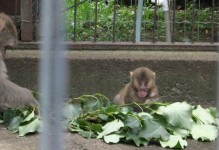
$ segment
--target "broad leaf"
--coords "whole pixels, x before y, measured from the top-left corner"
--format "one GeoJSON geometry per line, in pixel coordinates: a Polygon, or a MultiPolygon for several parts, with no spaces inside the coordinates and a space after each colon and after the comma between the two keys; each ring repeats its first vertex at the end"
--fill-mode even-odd
{"type": "Polygon", "coordinates": [[[200,139],[203,141],[213,141],[217,138],[218,134],[218,130],[216,126],[211,125],[207,125],[203,124],[202,125],[198,124],[194,124],[191,131],[191,136],[192,134],[193,139],[197,140],[200,139]]]}
{"type": "Polygon", "coordinates": [[[3,117],[4,123],[7,127],[8,126],[13,118],[17,116],[16,110],[12,109],[9,109],[3,112],[3,117]]]}
{"type": "Polygon", "coordinates": [[[86,112],[92,112],[101,108],[102,106],[101,100],[100,102],[95,96],[84,96],[82,97],[83,101],[83,111],[86,112]]]}
{"type": "Polygon", "coordinates": [[[170,135],[161,125],[154,121],[150,119],[144,121],[145,126],[143,127],[141,132],[139,133],[139,137],[145,138],[147,140],[154,139],[152,138],[156,139],[160,139],[164,141],[167,141],[168,140],[170,135]]]}
{"type": "Polygon", "coordinates": [[[124,126],[130,127],[131,128],[135,128],[140,127],[141,123],[141,122],[137,116],[133,116],[127,115],[124,121],[124,126]]]}
{"type": "Polygon", "coordinates": [[[170,137],[168,141],[161,141],[160,139],[160,143],[163,148],[169,147],[170,148],[181,149],[185,149],[183,148],[187,146],[187,141],[182,139],[182,137],[178,135],[170,135],[170,137]]]}
{"type": "Polygon", "coordinates": [[[147,146],[149,143],[149,141],[144,138],[139,137],[139,133],[142,131],[141,128],[131,128],[131,130],[130,128],[126,134],[126,140],[130,141],[130,140],[134,141],[134,143],[138,146],[142,145],[147,146]]]}
{"type": "Polygon", "coordinates": [[[20,116],[18,116],[13,118],[12,117],[11,121],[7,127],[7,128],[15,133],[16,132],[17,132],[20,125],[23,120],[20,116]]]}
{"type": "Polygon", "coordinates": [[[216,122],[215,118],[211,115],[210,111],[208,111],[205,109],[204,109],[199,105],[198,104],[197,108],[192,111],[192,113],[197,119],[198,117],[198,121],[199,119],[202,123],[207,124],[216,124],[216,122]]]}
{"type": "Polygon", "coordinates": [[[63,111],[63,116],[66,118],[71,118],[78,117],[82,111],[81,105],[79,104],[70,104],[68,103],[64,106],[63,111]]]}
{"type": "Polygon", "coordinates": [[[19,136],[23,136],[27,134],[28,133],[36,132],[38,130],[39,126],[39,118],[37,118],[33,120],[27,124],[24,125],[19,127],[19,136]]]}
{"type": "Polygon", "coordinates": [[[98,93],[94,95],[96,98],[102,102],[102,106],[105,107],[107,107],[111,105],[111,101],[105,96],[101,94],[98,93]]]}
{"type": "Polygon", "coordinates": [[[163,107],[163,106],[158,109],[159,114],[163,114],[166,118],[166,119],[172,126],[181,128],[190,130],[192,127],[192,125],[193,121],[191,115],[192,117],[192,107],[188,104],[185,102],[179,103],[181,102],[177,102],[172,104],[171,104],[165,107],[163,107]]]}
{"type": "Polygon", "coordinates": [[[102,127],[103,131],[104,132],[99,133],[98,137],[96,138],[102,138],[104,136],[119,130],[121,127],[124,127],[124,123],[120,120],[116,119],[117,120],[114,120],[106,124],[102,127]]]}
{"type": "Polygon", "coordinates": [[[81,130],[77,132],[83,137],[90,139],[94,136],[94,133],[91,131],[87,131],[81,130]]]}
{"type": "Polygon", "coordinates": [[[28,112],[30,113],[28,114],[27,115],[23,121],[23,122],[27,122],[31,120],[35,117],[34,111],[30,111],[32,112],[28,112]]]}
{"type": "Polygon", "coordinates": [[[185,137],[189,136],[190,132],[189,130],[177,128],[173,128],[171,129],[175,132],[173,132],[174,135],[178,135],[182,137],[183,138],[187,138],[185,137]]]}
{"type": "Polygon", "coordinates": [[[116,134],[112,134],[104,136],[104,141],[107,143],[117,143],[121,140],[119,139],[124,137],[124,136],[116,134]]]}

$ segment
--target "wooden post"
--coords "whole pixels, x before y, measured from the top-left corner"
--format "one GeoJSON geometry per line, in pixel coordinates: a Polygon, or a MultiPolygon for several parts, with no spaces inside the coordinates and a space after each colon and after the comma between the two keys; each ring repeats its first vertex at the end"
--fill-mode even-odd
{"type": "Polygon", "coordinates": [[[29,42],[33,40],[33,32],[32,15],[32,0],[22,0],[21,3],[21,41],[29,42]]]}

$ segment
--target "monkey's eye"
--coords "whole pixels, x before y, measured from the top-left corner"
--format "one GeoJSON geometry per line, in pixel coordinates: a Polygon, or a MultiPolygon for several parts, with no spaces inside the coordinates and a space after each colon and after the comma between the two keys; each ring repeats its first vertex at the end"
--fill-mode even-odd
{"type": "Polygon", "coordinates": [[[149,90],[146,88],[138,88],[137,91],[142,91],[147,92],[149,90]]]}

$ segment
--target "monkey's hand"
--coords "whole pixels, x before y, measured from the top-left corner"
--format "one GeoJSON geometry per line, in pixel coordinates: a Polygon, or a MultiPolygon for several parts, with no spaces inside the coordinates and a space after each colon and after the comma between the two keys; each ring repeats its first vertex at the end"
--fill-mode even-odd
{"type": "Polygon", "coordinates": [[[155,97],[147,99],[146,100],[144,104],[151,104],[160,100],[160,98],[158,97],[155,97]]]}

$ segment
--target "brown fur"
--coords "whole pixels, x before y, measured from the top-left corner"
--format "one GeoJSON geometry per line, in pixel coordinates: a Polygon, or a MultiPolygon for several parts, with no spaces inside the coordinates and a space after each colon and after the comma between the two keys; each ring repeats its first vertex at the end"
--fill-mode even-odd
{"type": "Polygon", "coordinates": [[[132,72],[130,72],[130,82],[115,96],[114,100],[113,100],[115,104],[120,105],[122,105],[134,102],[143,103],[151,103],[155,101],[159,100],[159,96],[157,87],[155,81],[155,73],[149,69],[145,67],[141,67],[136,69],[132,72]],[[138,89],[142,83],[142,82],[145,83],[145,86],[148,90],[148,95],[142,98],[138,96],[136,89],[138,89]]]}
{"type": "Polygon", "coordinates": [[[3,13],[0,13],[0,63],[0,111],[2,111],[8,108],[13,108],[29,106],[39,106],[38,102],[33,96],[31,92],[31,91],[16,84],[12,82],[8,79],[7,70],[4,60],[4,54],[6,50],[7,47],[12,47],[16,45],[17,41],[17,33],[16,28],[12,21],[8,16],[3,13]]]}
{"type": "Polygon", "coordinates": [[[2,53],[3,56],[3,58],[7,47],[14,47],[17,43],[17,31],[15,26],[13,22],[9,16],[3,13],[0,13],[0,49],[2,53]]]}

